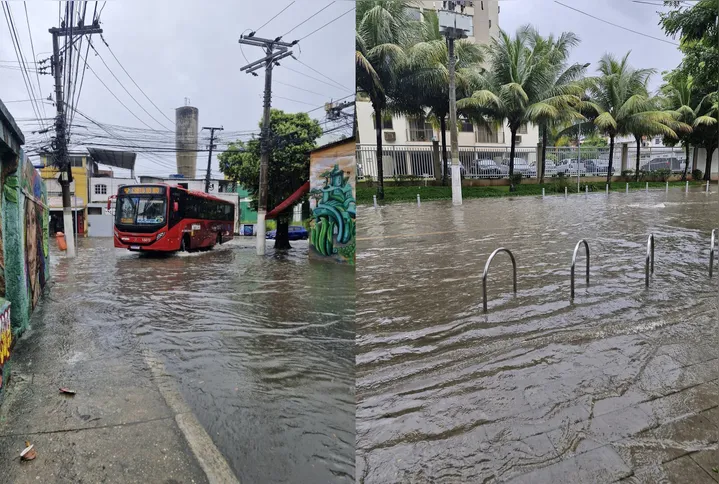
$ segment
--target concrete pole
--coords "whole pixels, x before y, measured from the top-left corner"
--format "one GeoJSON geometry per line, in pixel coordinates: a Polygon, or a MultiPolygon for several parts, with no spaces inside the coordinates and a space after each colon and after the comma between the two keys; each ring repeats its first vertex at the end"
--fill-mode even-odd
{"type": "Polygon", "coordinates": [[[585,197],[588,196],[588,185],[585,185],[585,197]]]}
{"type": "Polygon", "coordinates": [[[646,182],[645,189],[646,193],[648,193],[648,182],[646,182]]]}
{"type": "Polygon", "coordinates": [[[546,197],[545,196],[545,189],[543,186],[542,191],[542,198],[546,197]]]}
{"type": "MultiPolygon", "coordinates": [[[[265,81],[263,105],[263,119],[261,141],[261,152],[259,186],[259,195],[257,217],[257,234],[256,247],[257,255],[265,255],[266,245],[266,222],[265,218],[267,210],[268,184],[268,173],[270,149],[270,125],[271,95],[273,60],[271,58],[265,61],[265,81]]],[[[271,47],[269,51],[269,54],[273,53],[271,47]]]]}
{"type": "Polygon", "coordinates": [[[377,209],[378,207],[377,200],[377,196],[375,195],[373,195],[373,200],[374,208],[377,209]]]}
{"type": "Polygon", "coordinates": [[[690,182],[686,181],[685,189],[685,193],[688,193],[689,189],[689,183],[690,182]]]}
{"type": "Polygon", "coordinates": [[[417,206],[420,207],[421,205],[420,194],[417,194],[417,206]]]}
{"type": "Polygon", "coordinates": [[[568,187],[565,187],[565,198],[567,198],[568,194],[568,187]]]}
{"type": "Polygon", "coordinates": [[[450,127],[450,137],[452,164],[452,197],[453,205],[462,205],[462,193],[460,173],[458,145],[457,122],[455,71],[454,39],[451,35],[448,39],[449,49],[449,103],[450,111],[449,115],[450,127]]]}
{"type": "Polygon", "coordinates": [[[626,188],[625,193],[629,194],[627,193],[629,193],[629,185],[630,184],[626,183],[626,188]]]}
{"type": "Polygon", "coordinates": [[[607,183],[605,186],[605,190],[607,197],[609,194],[609,186],[607,183]]]}

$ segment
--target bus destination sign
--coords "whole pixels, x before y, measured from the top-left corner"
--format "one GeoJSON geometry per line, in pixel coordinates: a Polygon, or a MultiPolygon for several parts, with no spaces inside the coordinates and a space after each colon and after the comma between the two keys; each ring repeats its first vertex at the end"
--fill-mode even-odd
{"type": "Polygon", "coordinates": [[[134,186],[132,187],[127,187],[123,188],[123,193],[126,194],[164,194],[164,190],[163,187],[152,187],[134,186]]]}

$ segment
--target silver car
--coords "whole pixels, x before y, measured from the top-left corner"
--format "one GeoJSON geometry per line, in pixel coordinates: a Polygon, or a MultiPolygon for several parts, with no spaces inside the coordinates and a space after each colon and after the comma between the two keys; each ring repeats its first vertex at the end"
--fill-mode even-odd
{"type": "Polygon", "coordinates": [[[471,165],[469,176],[478,176],[482,178],[502,178],[508,176],[509,171],[508,167],[497,162],[491,159],[474,159],[471,165]]]}

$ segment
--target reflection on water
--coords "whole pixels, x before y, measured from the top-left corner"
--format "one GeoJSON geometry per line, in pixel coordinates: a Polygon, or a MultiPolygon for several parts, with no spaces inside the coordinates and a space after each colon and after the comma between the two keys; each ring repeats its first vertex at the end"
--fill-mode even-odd
{"type": "MultiPolygon", "coordinates": [[[[716,282],[708,279],[709,233],[719,225],[717,194],[675,192],[658,192],[564,197],[468,200],[460,208],[444,202],[384,206],[380,210],[362,206],[358,239],[357,291],[357,479],[363,482],[490,482],[506,480],[575,452],[577,432],[566,426],[592,417],[597,411],[596,402],[609,397],[650,399],[646,375],[662,345],[716,341],[716,282]],[[512,296],[511,263],[505,253],[494,259],[488,282],[489,313],[482,314],[482,271],[488,255],[501,245],[514,251],[518,267],[518,295],[512,296]],[[591,283],[585,287],[583,254],[578,259],[575,303],[569,303],[569,270],[574,245],[584,237],[591,248],[591,283]],[[644,259],[648,234],[656,237],[656,265],[649,291],[644,290],[644,259]],[[564,433],[555,437],[548,430],[564,426],[564,433]]],[[[673,385],[672,378],[657,378],[663,385],[673,385]]]]}
{"type": "Polygon", "coordinates": [[[77,289],[75,298],[98,317],[124,328],[165,360],[168,370],[177,377],[181,393],[226,458],[242,483],[287,482],[351,482],[354,478],[354,302],[355,298],[354,271],[331,264],[309,264],[306,243],[296,242],[290,255],[271,254],[259,259],[248,242],[233,241],[208,252],[158,257],[147,257],[112,248],[112,240],[83,239],[71,278],[77,289]]]}

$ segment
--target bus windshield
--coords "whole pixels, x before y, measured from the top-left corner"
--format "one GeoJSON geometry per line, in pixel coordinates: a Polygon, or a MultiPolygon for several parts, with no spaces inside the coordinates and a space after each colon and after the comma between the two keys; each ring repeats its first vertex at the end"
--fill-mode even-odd
{"type": "Polygon", "coordinates": [[[116,223],[124,225],[139,225],[143,226],[158,225],[164,225],[166,222],[166,198],[163,196],[121,196],[117,198],[116,213],[116,223]]]}

